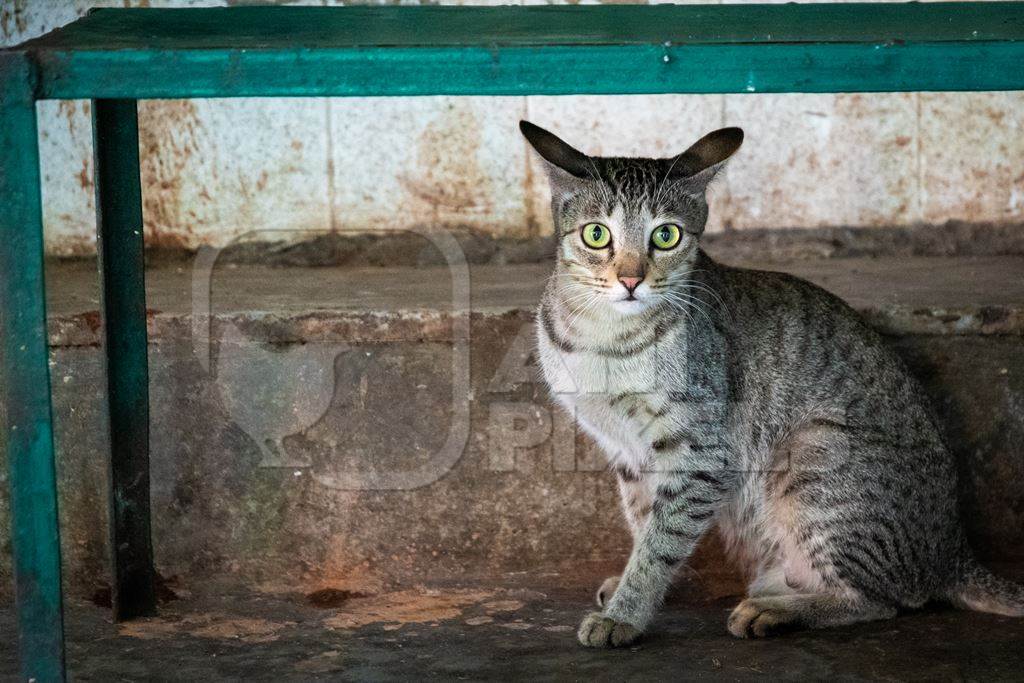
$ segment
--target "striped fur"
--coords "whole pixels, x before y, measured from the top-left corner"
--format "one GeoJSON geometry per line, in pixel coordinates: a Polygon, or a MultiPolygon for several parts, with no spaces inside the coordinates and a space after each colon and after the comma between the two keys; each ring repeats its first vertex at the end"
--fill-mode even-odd
{"type": "Polygon", "coordinates": [[[1018,615],[1024,613],[1024,590],[990,575],[973,560],[958,518],[955,465],[922,391],[895,354],[846,304],[822,289],[789,275],[729,268],[713,262],[697,245],[707,217],[706,186],[737,145],[735,133],[711,134],[675,159],[588,158],[545,131],[523,124],[524,133],[548,164],[556,229],[561,235],[557,262],[538,311],[538,351],[546,380],[555,398],[573,413],[615,468],[634,545],[622,577],[607,580],[597,596],[603,611],[590,614],[580,626],[579,640],[587,646],[627,645],[648,627],[673,576],[703,535],[715,525],[749,577],[748,596],[733,612],[727,627],[736,636],[761,636],[791,626],[824,627],[892,616],[898,610],[941,597],[968,608],[1018,615]],[[668,222],[683,226],[683,239],[674,250],[652,249],[651,231],[668,222]],[[613,238],[608,248],[595,250],[583,244],[579,228],[594,221],[609,227],[613,238]],[[632,295],[618,279],[623,267],[645,276],[632,295]]]}

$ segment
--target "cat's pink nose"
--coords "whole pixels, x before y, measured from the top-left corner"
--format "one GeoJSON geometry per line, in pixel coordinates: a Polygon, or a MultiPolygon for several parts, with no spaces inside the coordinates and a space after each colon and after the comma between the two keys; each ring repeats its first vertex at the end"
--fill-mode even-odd
{"type": "Polygon", "coordinates": [[[623,284],[630,293],[642,282],[643,278],[641,277],[618,277],[619,281],[623,284]]]}

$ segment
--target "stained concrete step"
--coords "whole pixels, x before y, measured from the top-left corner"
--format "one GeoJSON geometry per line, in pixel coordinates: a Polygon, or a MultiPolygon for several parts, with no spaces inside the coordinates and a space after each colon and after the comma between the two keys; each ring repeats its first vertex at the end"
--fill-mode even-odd
{"type": "MultiPolygon", "coordinates": [[[[211,268],[197,262],[151,266],[146,275],[151,337],[172,336],[194,312],[204,310],[192,295],[208,286],[212,296],[209,312],[223,321],[275,323],[274,329],[251,330],[274,342],[310,341],[312,337],[388,341],[446,337],[445,328],[427,325],[460,309],[452,288],[456,270],[446,267],[375,267],[313,268],[231,263],[211,268]],[[420,327],[352,329],[334,324],[379,320],[420,320],[420,327]]],[[[813,259],[728,261],[733,265],[790,272],[818,284],[841,296],[887,334],[939,334],[1024,335],[1024,256],[983,256],[950,258],[927,257],[813,259]]],[[[57,346],[85,346],[99,344],[99,300],[94,263],[87,261],[56,261],[50,265],[49,309],[51,343],[57,346]]],[[[533,311],[552,267],[547,262],[509,265],[466,265],[469,309],[477,315],[492,316],[533,311]]]]}
{"type": "MultiPolygon", "coordinates": [[[[563,571],[594,578],[619,568],[629,548],[613,481],[600,456],[550,405],[531,361],[533,310],[550,267],[543,264],[360,268],[267,267],[256,264],[219,264],[203,254],[193,262],[154,264],[147,273],[151,367],[153,518],[157,562],[162,573],[189,583],[213,576],[228,576],[248,585],[308,591],[324,586],[373,591],[404,582],[490,576],[512,571],[563,571]]],[[[846,258],[744,263],[797,273],[845,297],[891,339],[932,394],[962,466],[964,506],[972,537],[984,558],[1002,561],[1024,561],[1024,256],[987,256],[954,258],[846,258]]],[[[97,289],[94,265],[87,262],[55,262],[49,267],[50,333],[66,568],[72,595],[90,596],[106,578],[105,435],[97,289]]],[[[692,571],[715,593],[735,586],[715,542],[709,541],[692,571]]],[[[4,550],[0,586],[9,587],[9,551],[4,550]]],[[[0,539],[8,549],[4,486],[0,539]]]]}

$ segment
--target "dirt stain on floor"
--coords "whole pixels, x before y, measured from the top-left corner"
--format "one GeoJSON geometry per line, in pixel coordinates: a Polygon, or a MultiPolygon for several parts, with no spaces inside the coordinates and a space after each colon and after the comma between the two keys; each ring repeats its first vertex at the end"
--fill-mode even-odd
{"type": "Polygon", "coordinates": [[[298,662],[293,667],[296,671],[307,674],[328,673],[342,670],[343,664],[343,658],[338,650],[329,650],[298,662]]]}
{"type": "MultiPolygon", "coordinates": [[[[466,624],[476,626],[495,623],[495,616],[501,621],[525,606],[523,601],[508,598],[508,592],[461,588],[441,589],[415,588],[372,595],[359,592],[329,588],[303,596],[308,604],[330,612],[321,622],[325,628],[336,630],[356,629],[364,626],[378,624],[386,631],[397,630],[408,624],[426,624],[434,626],[446,620],[464,619],[466,624]]],[[[218,612],[190,612],[179,617],[158,617],[142,619],[119,625],[118,631],[121,636],[150,640],[166,639],[184,635],[213,640],[237,640],[248,643],[264,643],[278,640],[284,631],[297,625],[294,621],[280,621],[248,616],[231,615],[218,612]]],[[[529,629],[532,625],[517,619],[512,624],[499,624],[512,629],[529,629]]],[[[334,667],[337,662],[325,661],[310,662],[309,666],[334,667]]]]}
{"type": "Polygon", "coordinates": [[[524,605],[524,603],[518,600],[498,600],[488,602],[481,605],[489,612],[508,612],[520,610],[524,605]]]}
{"type": "Polygon", "coordinates": [[[310,593],[306,595],[306,599],[309,604],[315,607],[322,608],[339,608],[353,598],[368,597],[368,594],[355,591],[333,588],[325,588],[310,593]]]}
{"type": "Polygon", "coordinates": [[[159,618],[148,618],[122,624],[118,627],[119,635],[142,639],[160,639],[182,634],[186,634],[201,638],[240,640],[247,643],[263,643],[278,640],[281,631],[296,624],[292,622],[275,622],[260,618],[238,617],[215,613],[196,613],[186,615],[179,620],[171,620],[159,618]]]}
{"type": "Polygon", "coordinates": [[[157,618],[142,618],[118,625],[118,635],[147,640],[173,637],[178,633],[179,625],[175,622],[157,618]]]}
{"type": "Polygon", "coordinates": [[[459,618],[465,609],[494,597],[494,593],[476,590],[456,589],[447,591],[427,590],[408,590],[382,594],[378,596],[354,598],[348,601],[340,613],[324,620],[324,626],[335,629],[350,629],[372,624],[402,625],[416,623],[430,623],[459,618]]]}

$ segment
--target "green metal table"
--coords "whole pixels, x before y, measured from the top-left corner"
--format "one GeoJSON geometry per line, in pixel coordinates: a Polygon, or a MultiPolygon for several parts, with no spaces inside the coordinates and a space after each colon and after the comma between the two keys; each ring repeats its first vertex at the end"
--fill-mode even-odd
{"type": "Polygon", "coordinates": [[[0,53],[0,302],[3,312],[2,362],[12,509],[12,531],[22,676],[39,682],[64,679],[64,662],[60,557],[43,276],[43,245],[35,101],[86,97],[93,101],[97,220],[110,434],[110,509],[114,615],[119,620],[155,612],[154,573],[149,523],[148,378],[137,100],[146,98],[685,93],[1024,90],[1024,2],[677,6],[405,7],[162,9],[99,10],[59,30],[0,53]]]}

